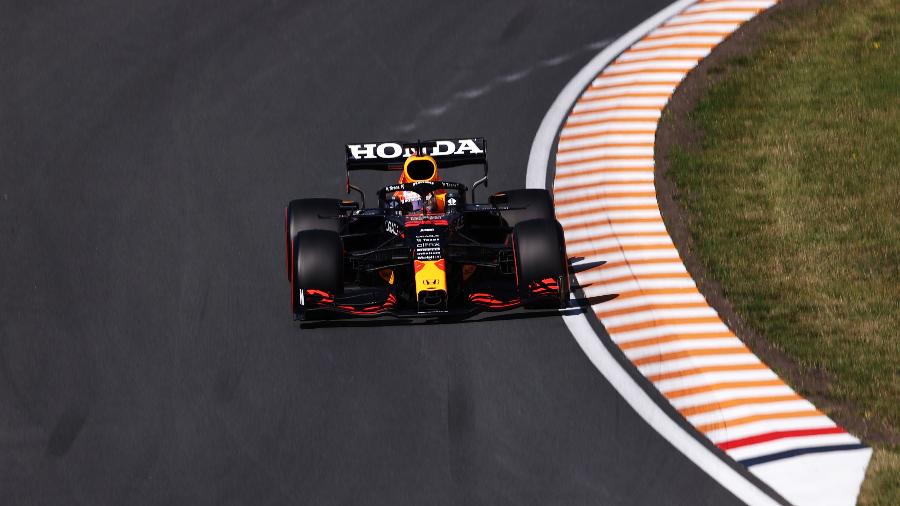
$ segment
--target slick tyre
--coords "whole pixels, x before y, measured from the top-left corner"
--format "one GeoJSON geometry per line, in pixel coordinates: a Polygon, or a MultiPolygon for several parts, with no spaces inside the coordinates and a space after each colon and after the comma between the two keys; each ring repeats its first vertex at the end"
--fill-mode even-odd
{"type": "Polygon", "coordinates": [[[291,201],[285,209],[285,232],[284,236],[286,256],[287,274],[289,280],[291,279],[292,261],[292,245],[298,233],[308,230],[326,230],[340,233],[341,220],[332,218],[340,214],[340,200],[328,198],[310,198],[308,199],[299,199],[291,201]]]}
{"type": "Polygon", "coordinates": [[[561,225],[554,219],[533,219],[519,223],[513,228],[512,239],[513,243],[517,283],[520,294],[523,300],[533,299],[537,293],[533,292],[531,287],[557,285],[556,298],[544,298],[538,301],[526,303],[526,308],[547,308],[558,307],[563,308],[567,306],[570,292],[568,265],[561,225]]]}
{"type": "Polygon", "coordinates": [[[340,236],[337,232],[326,230],[306,230],[298,233],[293,243],[292,302],[295,314],[300,313],[302,302],[302,290],[320,290],[332,295],[338,295],[343,293],[343,275],[344,271],[343,248],[340,236]]]}
{"type": "Polygon", "coordinates": [[[509,210],[505,210],[501,211],[501,215],[511,228],[522,222],[535,219],[554,220],[555,216],[554,204],[550,193],[544,189],[518,189],[501,192],[506,194],[508,203],[509,210]]]}

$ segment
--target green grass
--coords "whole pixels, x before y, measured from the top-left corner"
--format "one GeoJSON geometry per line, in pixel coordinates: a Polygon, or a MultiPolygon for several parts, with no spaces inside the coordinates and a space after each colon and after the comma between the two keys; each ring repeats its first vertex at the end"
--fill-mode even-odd
{"type": "Polygon", "coordinates": [[[859,503],[900,505],[900,0],[832,0],[810,8],[786,8],[774,17],[777,27],[766,32],[750,55],[734,59],[717,69],[719,77],[689,116],[689,124],[701,135],[695,144],[673,148],[670,173],[678,188],[678,200],[687,213],[695,252],[745,321],[796,363],[801,375],[824,378],[825,388],[814,393],[827,399],[822,407],[840,421],[854,418],[858,434],[877,449],[859,503]]]}

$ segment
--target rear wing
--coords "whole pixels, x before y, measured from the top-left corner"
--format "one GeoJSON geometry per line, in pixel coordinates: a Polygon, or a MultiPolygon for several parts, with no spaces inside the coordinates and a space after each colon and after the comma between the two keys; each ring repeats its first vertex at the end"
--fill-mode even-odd
{"type": "Polygon", "coordinates": [[[413,155],[428,155],[434,158],[439,168],[445,168],[466,165],[479,165],[483,166],[484,176],[473,184],[472,191],[480,184],[487,186],[488,167],[486,155],[486,147],[484,138],[441,139],[411,142],[394,141],[388,142],[346,144],[347,194],[354,190],[361,193],[364,207],[365,198],[361,189],[353,185],[350,180],[350,171],[365,170],[378,170],[383,171],[402,170],[405,159],[413,155]]]}

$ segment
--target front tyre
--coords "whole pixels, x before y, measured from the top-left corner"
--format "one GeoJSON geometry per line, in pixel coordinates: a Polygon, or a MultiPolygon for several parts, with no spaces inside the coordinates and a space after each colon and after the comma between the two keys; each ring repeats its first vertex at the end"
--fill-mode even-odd
{"type": "Polygon", "coordinates": [[[310,230],[328,230],[340,233],[341,220],[335,218],[341,214],[340,206],[342,200],[330,198],[307,198],[293,200],[285,207],[285,244],[288,279],[291,279],[292,252],[291,247],[298,234],[303,231],[310,230]]]}
{"type": "Polygon", "coordinates": [[[556,219],[539,219],[522,221],[513,227],[512,239],[513,243],[517,286],[526,308],[541,308],[556,307],[563,308],[567,307],[570,291],[568,265],[562,228],[556,219]]]}
{"type": "Polygon", "coordinates": [[[305,307],[306,298],[304,294],[310,290],[315,290],[333,297],[343,293],[343,276],[344,272],[343,247],[340,235],[336,232],[328,230],[306,230],[298,233],[293,244],[292,280],[291,285],[292,292],[291,301],[295,315],[301,315],[305,307]]]}

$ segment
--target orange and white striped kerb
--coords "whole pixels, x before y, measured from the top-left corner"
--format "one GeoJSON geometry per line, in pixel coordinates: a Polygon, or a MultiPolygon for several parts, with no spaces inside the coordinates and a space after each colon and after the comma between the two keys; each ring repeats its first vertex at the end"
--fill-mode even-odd
{"type": "Polygon", "coordinates": [[[706,301],[682,263],[660,215],[654,185],[654,139],[661,111],[681,81],[714,47],[746,21],[777,2],[770,0],[712,0],[693,3],[648,33],[604,68],[575,102],[562,127],[557,145],[553,189],[558,219],[564,226],[568,255],[607,263],[576,275],[588,298],[617,294],[615,298],[592,307],[613,340],[635,366],[698,431],[792,502],[807,504],[853,504],[871,451],[789,387],[739,340],[706,301]]]}

